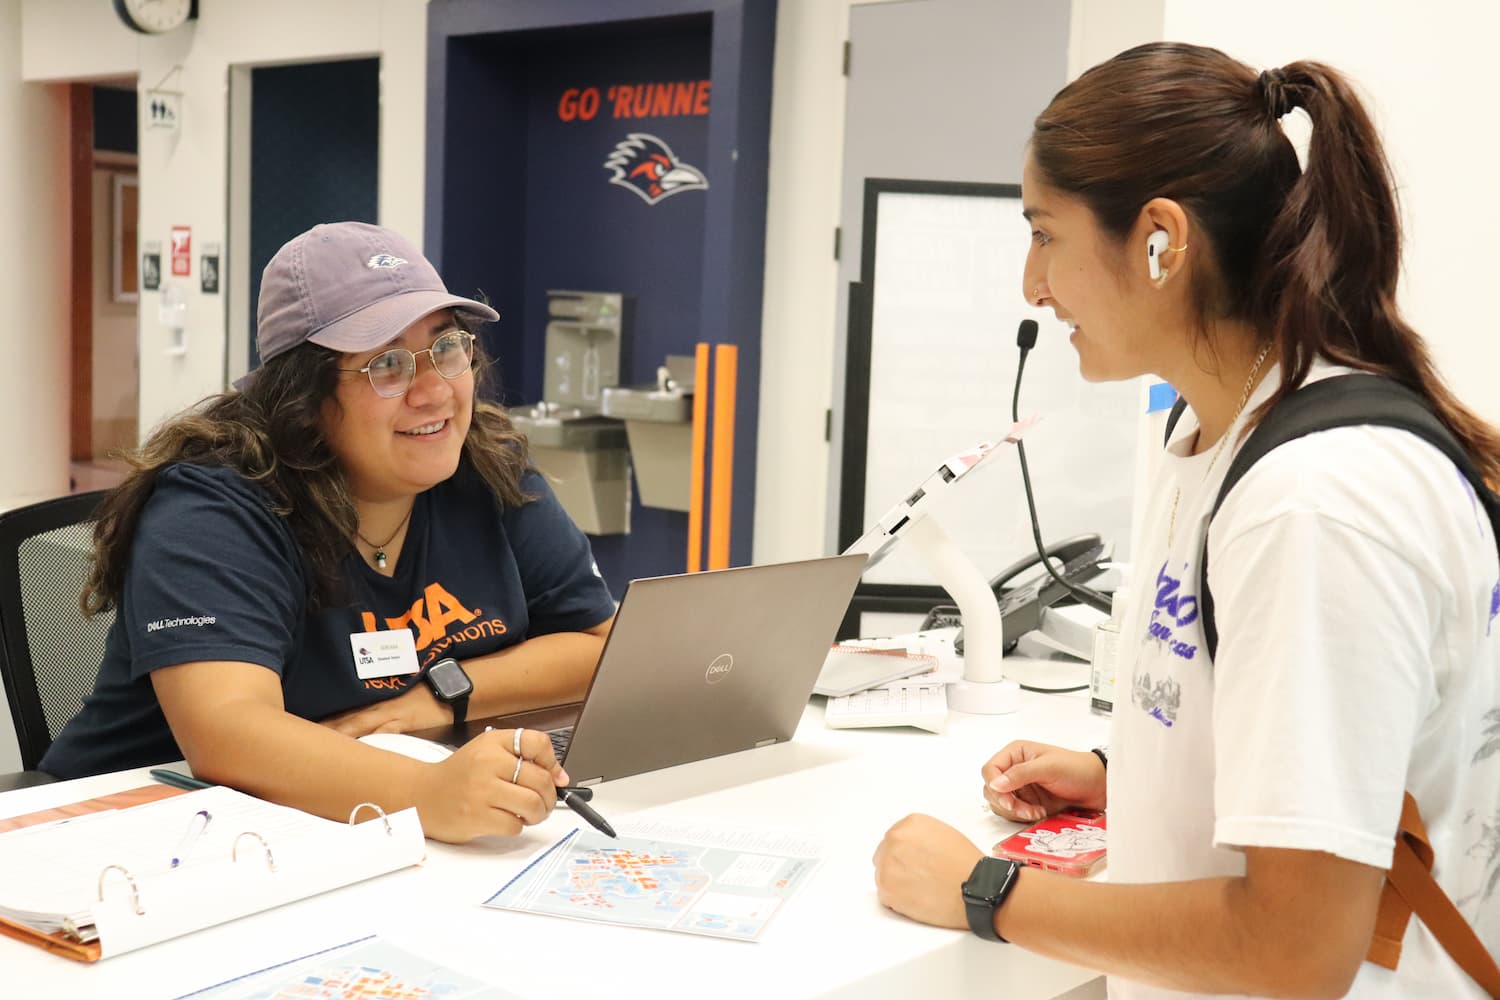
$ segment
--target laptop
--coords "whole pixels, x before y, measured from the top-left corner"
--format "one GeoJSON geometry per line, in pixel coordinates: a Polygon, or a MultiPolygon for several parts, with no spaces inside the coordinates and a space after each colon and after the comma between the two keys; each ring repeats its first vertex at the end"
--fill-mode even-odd
{"type": "Polygon", "coordinates": [[[865,555],[846,555],[630,581],[583,703],[466,723],[462,735],[447,726],[414,734],[445,742],[464,742],[489,726],[535,728],[549,732],[574,785],[587,785],[791,739],[867,562],[865,555]]]}

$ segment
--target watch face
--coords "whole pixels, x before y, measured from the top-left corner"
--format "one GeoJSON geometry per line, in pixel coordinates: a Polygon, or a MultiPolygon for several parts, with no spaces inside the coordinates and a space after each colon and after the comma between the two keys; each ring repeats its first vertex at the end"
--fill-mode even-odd
{"type": "Polygon", "coordinates": [[[193,0],[116,0],[116,9],[127,25],[138,31],[149,33],[159,33],[177,28],[188,20],[192,11],[193,0]]]}
{"type": "Polygon", "coordinates": [[[438,697],[446,702],[471,694],[473,687],[472,682],[459,664],[450,658],[436,663],[429,671],[429,681],[438,697]]]}
{"type": "Polygon", "coordinates": [[[1017,866],[1017,862],[995,858],[985,858],[979,862],[968,880],[962,885],[962,893],[968,899],[986,903],[993,903],[1009,880],[1017,866]]]}

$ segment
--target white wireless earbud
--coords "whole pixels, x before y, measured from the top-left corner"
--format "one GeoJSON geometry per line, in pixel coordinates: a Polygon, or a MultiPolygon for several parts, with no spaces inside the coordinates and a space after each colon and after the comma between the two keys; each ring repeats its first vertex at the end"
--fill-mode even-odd
{"type": "Polygon", "coordinates": [[[1169,237],[1166,231],[1158,229],[1152,232],[1146,241],[1147,251],[1148,272],[1151,279],[1158,280],[1162,277],[1162,271],[1160,257],[1169,248],[1169,237]]]}

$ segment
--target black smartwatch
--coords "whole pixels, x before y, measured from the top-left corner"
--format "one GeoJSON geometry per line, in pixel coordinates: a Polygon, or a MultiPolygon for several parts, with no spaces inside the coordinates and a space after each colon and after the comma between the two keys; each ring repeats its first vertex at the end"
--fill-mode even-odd
{"type": "Polygon", "coordinates": [[[1016,884],[1022,864],[1015,861],[990,857],[984,857],[976,864],[969,878],[961,887],[969,926],[976,935],[986,940],[1006,943],[994,928],[994,916],[1016,884]]]}
{"type": "Polygon", "coordinates": [[[454,725],[460,725],[466,720],[469,699],[474,689],[471,679],[456,659],[446,658],[435,662],[424,675],[424,679],[438,700],[451,706],[454,716],[454,725]]]}

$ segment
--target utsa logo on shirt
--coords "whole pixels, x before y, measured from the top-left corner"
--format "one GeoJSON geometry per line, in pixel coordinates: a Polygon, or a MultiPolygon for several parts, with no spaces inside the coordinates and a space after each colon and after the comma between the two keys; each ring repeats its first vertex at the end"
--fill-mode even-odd
{"type": "MultiPolygon", "coordinates": [[[[469,609],[440,583],[434,582],[428,585],[408,610],[397,616],[384,618],[383,627],[387,629],[413,628],[415,632],[415,648],[422,656],[423,666],[431,664],[457,643],[506,634],[509,626],[499,617],[481,620],[482,609],[469,609]]],[[[363,610],[361,616],[364,632],[374,632],[382,628],[373,612],[363,610]]],[[[366,681],[366,686],[372,686],[375,681],[366,681]]]]}

